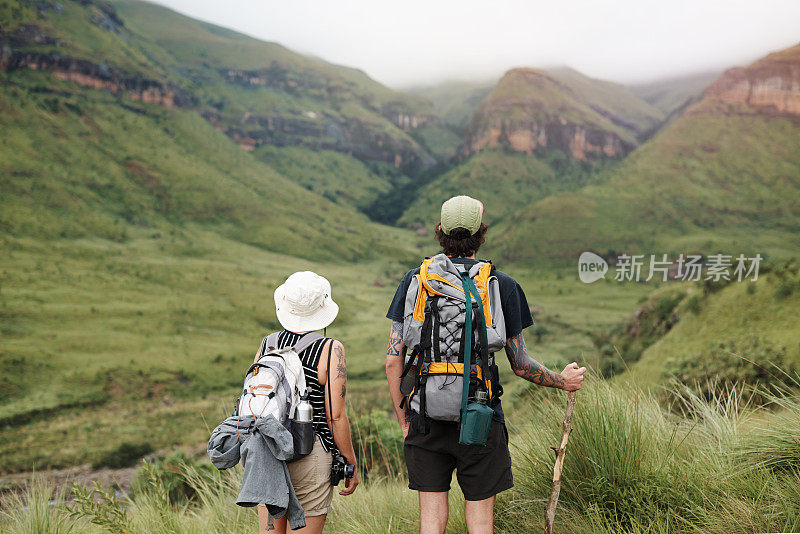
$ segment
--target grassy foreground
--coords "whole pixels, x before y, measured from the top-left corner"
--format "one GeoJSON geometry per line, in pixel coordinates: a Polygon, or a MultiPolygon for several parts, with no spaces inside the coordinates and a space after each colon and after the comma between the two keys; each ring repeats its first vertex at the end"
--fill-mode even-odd
{"type": "MultiPolygon", "coordinates": [[[[667,533],[790,532],[800,530],[800,400],[787,394],[772,396],[769,406],[758,408],[744,404],[735,392],[707,402],[678,387],[670,393],[684,408],[681,415],[663,410],[656,397],[628,385],[590,379],[579,394],[566,461],[556,531],[576,533],[659,532],[667,533]]],[[[236,470],[221,477],[202,476],[196,468],[186,468],[183,476],[197,491],[196,499],[184,504],[171,504],[163,484],[152,476],[147,489],[129,502],[102,502],[83,507],[84,517],[70,517],[62,504],[46,505],[51,499],[63,499],[44,484],[33,485],[27,494],[4,502],[1,532],[211,532],[240,533],[256,531],[255,512],[233,505],[239,474],[236,470]],[[91,519],[112,528],[90,524],[91,519]]],[[[497,532],[533,532],[541,528],[543,506],[549,492],[552,469],[551,445],[556,443],[563,411],[563,394],[533,389],[519,393],[519,402],[528,409],[518,410],[510,428],[516,487],[500,495],[496,517],[497,532]]],[[[416,495],[405,488],[399,472],[396,477],[370,481],[349,498],[336,496],[326,531],[363,533],[416,532],[416,495]]],[[[462,499],[454,495],[448,532],[464,532],[462,499]]]]}

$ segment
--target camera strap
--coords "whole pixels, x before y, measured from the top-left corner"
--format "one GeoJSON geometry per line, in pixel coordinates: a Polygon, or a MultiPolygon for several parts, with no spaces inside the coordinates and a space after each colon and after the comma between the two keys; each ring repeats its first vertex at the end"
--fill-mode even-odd
{"type": "Polygon", "coordinates": [[[327,380],[326,385],[328,405],[326,409],[326,417],[331,434],[334,439],[334,445],[335,443],[335,438],[333,426],[333,418],[332,407],[331,390],[332,386],[331,379],[331,371],[330,367],[331,363],[331,357],[334,340],[331,340],[328,345],[327,364],[327,380]]]}

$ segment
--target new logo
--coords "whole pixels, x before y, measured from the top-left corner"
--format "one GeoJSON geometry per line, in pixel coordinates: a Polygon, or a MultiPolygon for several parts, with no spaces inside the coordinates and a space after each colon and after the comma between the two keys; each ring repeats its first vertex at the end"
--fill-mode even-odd
{"type": "Polygon", "coordinates": [[[581,254],[579,258],[578,273],[581,281],[587,284],[592,283],[604,277],[608,269],[608,264],[600,255],[587,251],[581,254]]]}

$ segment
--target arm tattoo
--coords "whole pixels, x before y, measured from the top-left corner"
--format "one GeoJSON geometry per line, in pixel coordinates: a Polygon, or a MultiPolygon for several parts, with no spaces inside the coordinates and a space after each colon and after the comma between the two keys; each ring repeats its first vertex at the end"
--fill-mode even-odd
{"type": "Polygon", "coordinates": [[[559,388],[564,387],[564,381],[561,375],[548,369],[532,358],[528,355],[524,340],[522,333],[509,339],[505,349],[510,363],[516,374],[529,381],[543,386],[559,388]]]}
{"type": "Polygon", "coordinates": [[[400,356],[400,346],[402,342],[402,338],[403,324],[399,322],[393,322],[392,325],[388,348],[387,351],[387,355],[392,356],[400,356]]]}
{"type": "Polygon", "coordinates": [[[334,350],[336,354],[337,360],[337,372],[336,379],[344,379],[345,382],[342,385],[341,398],[345,398],[346,392],[346,371],[345,358],[343,350],[341,346],[336,346],[334,350]]]}

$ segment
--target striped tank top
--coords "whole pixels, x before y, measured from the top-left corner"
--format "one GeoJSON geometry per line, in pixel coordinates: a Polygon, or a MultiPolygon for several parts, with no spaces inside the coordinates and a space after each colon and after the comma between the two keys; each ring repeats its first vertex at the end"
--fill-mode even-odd
{"type": "MultiPolygon", "coordinates": [[[[321,357],[327,358],[327,351],[323,351],[326,343],[332,339],[325,337],[314,342],[299,355],[304,371],[306,382],[309,393],[309,401],[313,408],[313,425],[315,433],[319,438],[325,451],[330,452],[336,450],[336,446],[333,437],[326,420],[326,401],[324,386],[319,384],[317,368],[321,357]]],[[[301,339],[303,335],[284,330],[279,333],[277,343],[278,348],[283,348],[295,345],[301,339]]]]}

